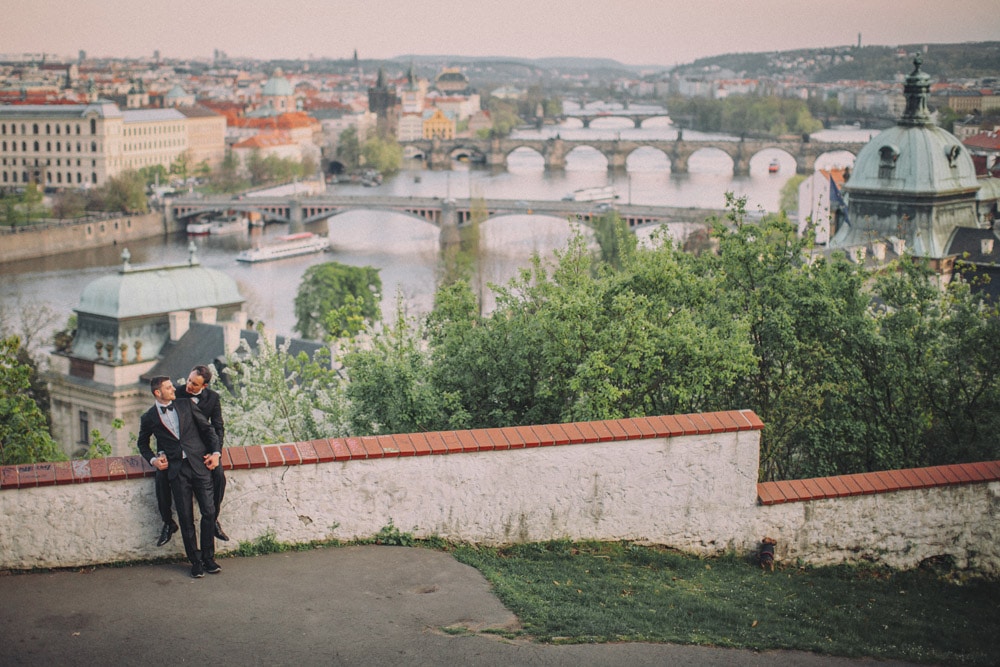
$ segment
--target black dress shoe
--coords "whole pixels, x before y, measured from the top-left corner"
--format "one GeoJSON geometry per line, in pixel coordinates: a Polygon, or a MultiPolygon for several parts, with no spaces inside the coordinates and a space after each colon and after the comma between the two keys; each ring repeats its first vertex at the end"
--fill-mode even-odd
{"type": "Polygon", "coordinates": [[[157,547],[161,547],[170,541],[173,534],[178,530],[178,526],[175,524],[170,524],[164,523],[158,540],[156,544],[157,547]]]}
{"type": "Polygon", "coordinates": [[[222,529],[220,523],[216,521],[215,526],[215,535],[216,539],[223,541],[229,541],[230,538],[226,534],[222,529]]]}

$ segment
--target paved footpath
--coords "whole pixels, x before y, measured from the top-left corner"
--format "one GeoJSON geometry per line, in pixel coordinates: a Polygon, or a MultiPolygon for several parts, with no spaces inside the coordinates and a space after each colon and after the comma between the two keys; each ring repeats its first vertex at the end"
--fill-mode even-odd
{"type": "Polygon", "coordinates": [[[220,558],[223,573],[194,581],[182,563],[144,564],[121,568],[98,568],[0,576],[0,665],[174,665],[183,664],[246,665],[493,665],[500,666],[533,665],[577,667],[583,665],[722,665],[758,667],[896,665],[900,663],[832,658],[800,652],[764,652],[646,643],[549,645],[504,639],[480,630],[517,627],[517,619],[496,600],[482,574],[445,553],[421,548],[362,546],[276,554],[253,558],[220,558]]]}

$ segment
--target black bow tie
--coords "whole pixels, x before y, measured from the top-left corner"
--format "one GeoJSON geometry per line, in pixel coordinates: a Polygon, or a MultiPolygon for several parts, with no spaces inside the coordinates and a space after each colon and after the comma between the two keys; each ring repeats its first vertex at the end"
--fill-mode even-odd
{"type": "Polygon", "coordinates": [[[165,415],[168,410],[173,412],[174,408],[173,404],[169,405],[165,406],[160,406],[161,413],[165,415]]]}

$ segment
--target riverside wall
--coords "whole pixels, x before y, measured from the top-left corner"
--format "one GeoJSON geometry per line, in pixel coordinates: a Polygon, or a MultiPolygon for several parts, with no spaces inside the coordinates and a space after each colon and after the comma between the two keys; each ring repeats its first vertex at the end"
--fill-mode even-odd
{"type": "MultiPolygon", "coordinates": [[[[657,544],[700,555],[755,552],[763,535],[778,538],[778,561],[822,564],[870,560],[898,567],[912,567],[929,558],[948,556],[957,566],[990,576],[1000,575],[1000,554],[996,517],[1000,507],[1000,464],[978,464],[961,474],[911,479],[912,488],[881,488],[874,480],[863,485],[757,483],[760,420],[750,411],[728,412],[522,427],[324,440],[225,449],[228,486],[221,519],[233,541],[216,544],[221,552],[269,533],[284,543],[371,537],[390,524],[419,538],[434,536],[454,541],[495,544],[562,539],[629,540],[657,544]]],[[[151,467],[137,456],[0,468],[0,568],[63,567],[184,555],[179,537],[160,550],[154,546],[160,523],[155,508],[151,467]]]]}
{"type": "Polygon", "coordinates": [[[94,217],[79,221],[56,221],[19,228],[0,227],[0,262],[31,259],[109,245],[122,245],[132,240],[160,236],[176,230],[167,224],[161,210],[139,215],[119,215],[104,217],[94,217]]]}

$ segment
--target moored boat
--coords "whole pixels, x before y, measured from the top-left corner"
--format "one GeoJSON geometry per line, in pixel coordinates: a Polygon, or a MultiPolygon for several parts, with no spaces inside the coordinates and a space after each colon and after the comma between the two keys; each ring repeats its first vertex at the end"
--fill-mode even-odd
{"type": "Polygon", "coordinates": [[[329,243],[326,237],[308,232],[300,233],[277,237],[273,243],[257,246],[240,252],[236,257],[236,261],[251,263],[270,261],[285,258],[325,251],[329,249],[329,243]]]}
{"type": "Polygon", "coordinates": [[[229,234],[248,230],[248,220],[246,216],[236,214],[214,219],[211,221],[208,233],[215,235],[229,234]]]}
{"type": "Polygon", "coordinates": [[[780,168],[780,163],[777,159],[773,159],[769,164],[768,169],[768,173],[774,174],[779,172],[780,168]]]}
{"type": "Polygon", "coordinates": [[[211,221],[198,220],[200,221],[187,223],[186,232],[189,235],[209,235],[212,223],[211,221]]]}

